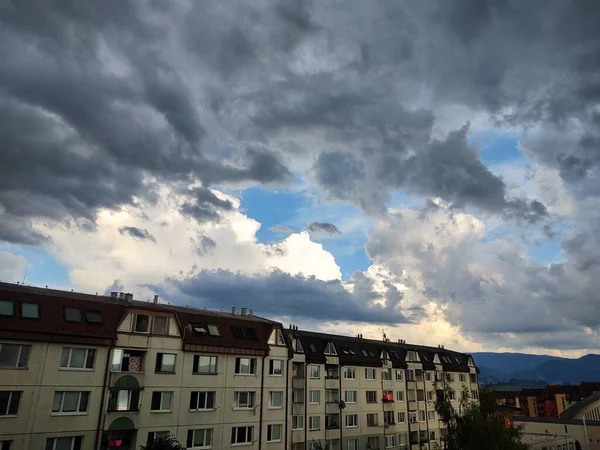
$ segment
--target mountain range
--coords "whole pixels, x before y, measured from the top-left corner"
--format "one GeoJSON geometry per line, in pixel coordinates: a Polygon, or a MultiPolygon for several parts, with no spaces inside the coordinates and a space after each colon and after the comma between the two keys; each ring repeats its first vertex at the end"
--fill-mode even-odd
{"type": "Polygon", "coordinates": [[[600,355],[594,354],[589,354],[576,359],[572,359],[547,355],[539,355],[516,353],[504,353],[483,352],[472,354],[476,364],[481,371],[479,379],[483,382],[501,382],[511,380],[533,380],[550,383],[568,383],[575,384],[585,381],[600,381],[600,355]]]}

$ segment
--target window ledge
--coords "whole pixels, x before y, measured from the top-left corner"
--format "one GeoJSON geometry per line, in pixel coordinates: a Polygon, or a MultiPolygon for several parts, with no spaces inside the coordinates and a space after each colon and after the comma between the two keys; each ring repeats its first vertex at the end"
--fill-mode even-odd
{"type": "Polygon", "coordinates": [[[283,409],[283,406],[268,406],[268,409],[271,410],[278,410],[283,409]]]}
{"type": "Polygon", "coordinates": [[[281,439],[277,439],[279,440],[275,440],[267,441],[267,444],[272,443],[278,443],[282,442],[281,439]]]}
{"type": "Polygon", "coordinates": [[[0,369],[3,370],[28,370],[28,367],[18,367],[4,366],[0,366],[0,369]]]}
{"type": "Polygon", "coordinates": [[[155,414],[159,414],[172,413],[172,410],[150,410],[150,413],[155,414]]]}
{"type": "Polygon", "coordinates": [[[61,417],[62,416],[87,416],[88,414],[88,412],[51,412],[50,415],[51,416],[61,417]]]}
{"type": "Polygon", "coordinates": [[[0,419],[11,418],[18,418],[18,415],[2,415],[1,414],[0,419]]]}
{"type": "Polygon", "coordinates": [[[59,367],[59,371],[63,371],[80,372],[94,372],[94,369],[92,368],[79,368],[63,367],[59,367]]]}
{"type": "Polygon", "coordinates": [[[213,412],[216,410],[213,408],[209,409],[188,409],[189,412],[213,412]]]}
{"type": "MultiPolygon", "coordinates": [[[[248,374],[238,373],[233,374],[236,376],[246,376],[246,377],[250,376],[254,377],[257,375],[255,374],[248,374]]],[[[235,445],[239,445],[237,444],[232,444],[232,446],[235,445]]],[[[246,445],[250,445],[248,444],[243,444],[246,445]]]]}
{"type": "MultiPolygon", "coordinates": [[[[282,374],[269,374],[269,376],[274,377],[282,377],[282,374]]],[[[267,441],[270,442],[281,442],[279,441],[267,441]]]]}
{"type": "Polygon", "coordinates": [[[177,373],[174,371],[156,371],[153,373],[158,374],[163,374],[174,375],[177,373]]]}
{"type": "Polygon", "coordinates": [[[252,442],[242,442],[244,443],[239,443],[231,444],[231,447],[238,447],[245,446],[249,446],[253,444],[252,442]]]}
{"type": "Polygon", "coordinates": [[[232,409],[236,411],[250,411],[254,409],[254,407],[235,407],[235,405],[232,409]]]}
{"type": "MultiPolygon", "coordinates": [[[[216,372],[194,372],[191,374],[196,375],[206,375],[215,376],[220,374],[216,372]]],[[[205,448],[207,447],[203,447],[201,448],[205,448]]]]}

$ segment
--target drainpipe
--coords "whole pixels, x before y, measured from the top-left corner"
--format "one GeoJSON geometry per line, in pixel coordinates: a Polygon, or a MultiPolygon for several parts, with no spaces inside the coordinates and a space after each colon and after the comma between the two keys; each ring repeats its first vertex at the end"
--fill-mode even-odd
{"type": "Polygon", "coordinates": [[[103,426],[103,422],[105,417],[105,398],[110,370],[112,361],[112,353],[115,347],[115,341],[109,348],[102,390],[102,399],[100,403],[100,408],[97,427],[96,432],[95,441],[96,445],[95,448],[100,450],[101,442],[101,435],[103,426]]]}
{"type": "Polygon", "coordinates": [[[305,374],[304,381],[304,408],[305,412],[304,413],[304,429],[305,441],[304,439],[305,446],[305,450],[306,450],[308,444],[307,441],[309,423],[308,422],[308,417],[307,413],[308,407],[307,408],[308,402],[308,364],[305,357],[304,370],[305,374]]]}
{"type": "MultiPolygon", "coordinates": [[[[339,363],[339,358],[338,361],[338,393],[339,391],[338,406],[339,406],[342,400],[342,367],[339,363]]],[[[342,412],[344,412],[340,406],[339,419],[339,427],[340,433],[339,431],[340,439],[339,437],[340,444],[339,448],[343,450],[343,416],[342,412]]],[[[343,401],[345,402],[345,398],[343,401]]]]}
{"type": "Polygon", "coordinates": [[[380,373],[381,383],[381,392],[382,412],[384,413],[383,420],[384,424],[383,429],[383,435],[384,439],[383,443],[383,447],[384,449],[386,445],[385,441],[386,439],[385,412],[385,403],[383,399],[383,390],[384,386],[383,373],[383,369],[381,375],[380,373]]]}
{"type": "Polygon", "coordinates": [[[423,384],[425,411],[426,426],[428,441],[427,439],[428,445],[428,449],[431,450],[430,434],[429,425],[427,399],[427,393],[425,370],[422,371],[423,379],[423,384]]]}
{"type": "Polygon", "coordinates": [[[288,413],[291,412],[291,408],[289,406],[289,390],[290,368],[290,362],[293,356],[292,354],[291,356],[288,348],[288,356],[286,364],[286,370],[285,374],[286,378],[286,385],[285,389],[286,395],[286,404],[285,409],[286,413],[285,418],[285,432],[284,436],[285,448],[287,450],[289,445],[288,436],[288,428],[289,424],[288,422],[288,418],[291,414],[288,413]]]}
{"type": "Polygon", "coordinates": [[[261,398],[259,418],[259,450],[261,450],[262,446],[262,436],[263,414],[264,392],[264,378],[265,364],[265,360],[266,356],[263,356],[262,359],[261,382],[260,386],[261,398]]]}
{"type": "Polygon", "coordinates": [[[412,448],[411,437],[411,424],[409,411],[408,386],[408,378],[407,374],[409,369],[407,363],[407,367],[404,371],[405,388],[405,392],[406,394],[405,401],[407,406],[406,409],[406,418],[408,425],[408,444],[409,448],[412,448]]]}

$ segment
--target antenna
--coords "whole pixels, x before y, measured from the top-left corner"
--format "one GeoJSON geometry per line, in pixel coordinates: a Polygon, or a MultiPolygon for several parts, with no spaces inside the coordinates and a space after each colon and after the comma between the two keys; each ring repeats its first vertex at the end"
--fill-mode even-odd
{"type": "Polygon", "coordinates": [[[29,264],[25,264],[24,274],[23,277],[22,283],[24,286],[25,282],[27,273],[28,265],[29,264]]]}
{"type": "Polygon", "coordinates": [[[381,331],[382,335],[384,341],[386,341],[387,338],[386,333],[387,328],[380,328],[379,330],[381,331]]]}

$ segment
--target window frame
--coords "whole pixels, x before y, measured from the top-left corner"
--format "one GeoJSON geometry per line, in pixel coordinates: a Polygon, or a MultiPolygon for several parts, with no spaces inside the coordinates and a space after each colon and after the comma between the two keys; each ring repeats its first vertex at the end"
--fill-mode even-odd
{"type": "Polygon", "coordinates": [[[192,374],[197,375],[214,375],[218,374],[218,356],[199,354],[194,354],[193,361],[192,374]],[[209,363],[208,368],[209,366],[209,371],[205,372],[203,371],[199,371],[201,358],[209,358],[209,363]],[[213,358],[214,360],[214,371],[210,370],[213,366],[213,358]],[[194,372],[194,368],[199,369],[194,372]],[[197,357],[197,362],[195,361],[197,357]]]}
{"type": "Polygon", "coordinates": [[[252,410],[255,406],[255,401],[256,391],[234,391],[233,408],[235,410],[252,410]],[[240,394],[247,394],[247,400],[245,403],[246,406],[240,406],[240,399],[239,401],[240,394]]]}
{"type": "Polygon", "coordinates": [[[236,357],[235,364],[235,368],[234,373],[238,376],[256,376],[256,358],[236,357]],[[242,366],[242,361],[247,359],[248,363],[248,372],[241,372],[242,366]]]}
{"type": "Polygon", "coordinates": [[[216,391],[190,391],[190,399],[188,405],[188,410],[192,412],[197,411],[214,411],[215,409],[216,395],[216,391]],[[195,401],[196,405],[196,409],[191,407],[193,395],[197,396],[195,401]],[[202,393],[204,395],[204,399],[203,406],[205,407],[200,407],[201,403],[200,401],[202,393]],[[212,397],[212,406],[208,408],[209,402],[209,398],[212,397]]]}
{"type": "Polygon", "coordinates": [[[404,376],[403,372],[405,372],[401,369],[396,369],[395,372],[395,380],[398,381],[402,381],[404,380],[404,376]]]}
{"type": "Polygon", "coordinates": [[[397,412],[397,416],[398,422],[399,424],[406,423],[406,412],[404,411],[399,411],[397,412]]]}
{"type": "Polygon", "coordinates": [[[320,390],[309,390],[309,397],[308,395],[309,404],[320,404],[320,390]],[[317,400],[315,401],[313,401],[313,393],[316,393],[317,395],[317,400]]]}
{"type": "Polygon", "coordinates": [[[358,414],[354,413],[350,414],[346,414],[345,417],[345,428],[358,428],[358,414]],[[348,423],[350,418],[354,419],[349,421],[354,423],[352,425],[348,423]]]}
{"type": "Polygon", "coordinates": [[[174,391],[152,391],[151,395],[150,408],[150,413],[171,413],[173,410],[174,391]],[[163,403],[166,397],[165,394],[168,394],[169,402],[169,409],[163,409],[163,403]],[[154,409],[153,406],[156,397],[158,397],[159,409],[154,409]]]}
{"type": "Polygon", "coordinates": [[[304,429],[304,415],[300,414],[301,415],[292,415],[291,418],[291,429],[294,430],[300,430],[304,429]],[[301,419],[301,424],[299,427],[298,424],[298,419],[301,419]],[[296,422],[295,427],[294,425],[294,418],[296,422]]]}
{"type": "Polygon", "coordinates": [[[252,444],[253,437],[254,433],[254,426],[250,425],[240,426],[232,427],[231,442],[231,446],[236,446],[252,444]],[[243,428],[245,429],[245,440],[242,441],[238,441],[239,434],[238,430],[243,428]]]}
{"type": "Polygon", "coordinates": [[[84,313],[83,313],[85,320],[87,324],[98,325],[103,325],[104,323],[102,312],[101,310],[93,309],[84,309],[84,313]],[[97,314],[99,318],[99,320],[93,319],[92,321],[91,317],[95,314],[97,314]],[[92,314],[93,315],[88,315],[88,314],[92,314]]]}
{"type": "Polygon", "coordinates": [[[82,308],[73,307],[67,306],[66,305],[63,309],[63,318],[65,322],[72,323],[83,323],[83,313],[82,308]],[[78,313],[79,320],[72,320],[68,318],[67,312],[68,310],[75,311],[79,312],[78,313]]]}
{"type": "Polygon", "coordinates": [[[84,347],[63,346],[61,350],[59,362],[59,370],[74,371],[85,371],[90,372],[95,370],[95,365],[97,353],[97,349],[84,347]],[[85,350],[84,363],[84,367],[74,367],[70,365],[72,363],[74,350],[85,350]],[[68,350],[69,353],[67,357],[67,365],[65,366],[62,365],[65,350],[68,350]],[[93,352],[92,361],[92,367],[87,367],[89,360],[90,356],[90,352],[93,352]]]}
{"type": "Polygon", "coordinates": [[[357,403],[358,391],[356,390],[345,390],[344,393],[344,400],[346,404],[355,404],[357,403]],[[354,398],[353,401],[349,400],[348,399],[348,393],[352,393],[354,398]]]}
{"type": "Polygon", "coordinates": [[[354,367],[345,367],[344,370],[344,379],[349,380],[355,380],[356,378],[356,368],[354,367]],[[351,374],[353,375],[351,376],[347,376],[351,374]]]}
{"type": "Polygon", "coordinates": [[[366,427],[377,427],[379,426],[378,419],[378,413],[374,412],[370,413],[367,413],[366,417],[367,417],[366,423],[367,423],[366,427]],[[369,419],[373,419],[374,417],[374,421],[369,419]]]}
{"type": "Polygon", "coordinates": [[[269,398],[268,409],[282,409],[283,407],[283,391],[269,391],[269,398]],[[279,405],[275,405],[272,400],[277,396],[275,395],[279,393],[280,399],[279,405]]]}
{"type": "Polygon", "coordinates": [[[314,416],[309,416],[309,431],[316,431],[321,429],[320,416],[318,415],[312,415],[314,416]],[[313,420],[316,420],[317,424],[317,425],[315,428],[313,425],[313,420]]]}
{"type": "Polygon", "coordinates": [[[430,422],[434,422],[436,419],[435,415],[435,411],[433,410],[428,410],[427,413],[427,421],[430,422]]]}
{"type": "Polygon", "coordinates": [[[0,304],[6,304],[10,305],[11,310],[11,314],[2,313],[0,309],[0,317],[15,317],[16,314],[15,301],[9,300],[0,300],[0,304]]]}
{"type": "Polygon", "coordinates": [[[397,391],[396,392],[396,401],[400,402],[404,402],[405,401],[405,397],[404,392],[405,391],[399,390],[397,391]]]}
{"type": "Polygon", "coordinates": [[[282,434],[283,428],[281,423],[276,423],[278,424],[268,424],[267,427],[267,442],[281,442],[282,440],[282,434]],[[278,429],[279,431],[279,436],[277,439],[273,439],[273,429],[278,429]]]}
{"type": "Polygon", "coordinates": [[[395,440],[395,434],[388,434],[390,435],[385,435],[385,440],[384,444],[385,448],[394,448],[396,447],[395,440]],[[388,439],[391,439],[391,445],[388,445],[388,439]]]}
{"type": "Polygon", "coordinates": [[[357,438],[349,438],[347,439],[346,440],[346,446],[345,450],[359,450],[359,439],[357,438]]]}
{"type": "Polygon", "coordinates": [[[148,432],[147,440],[147,444],[157,439],[166,438],[168,438],[171,434],[169,430],[161,430],[159,431],[152,431],[148,432]],[[157,436],[157,432],[158,433],[162,434],[159,436],[157,436]],[[166,432],[166,435],[161,435],[166,432]]]}
{"type": "Polygon", "coordinates": [[[46,444],[45,449],[52,450],[56,450],[57,446],[57,441],[60,439],[71,439],[70,450],[81,450],[83,444],[84,436],[60,436],[56,437],[46,438],[46,444]],[[52,443],[49,447],[50,441],[52,443]]]}
{"type": "Polygon", "coordinates": [[[41,311],[40,304],[36,303],[28,302],[21,302],[19,305],[19,309],[20,317],[21,319],[30,320],[41,320],[41,311]],[[28,317],[24,315],[24,308],[22,308],[26,305],[31,306],[35,306],[37,315],[36,317],[28,317]]]}
{"type": "Polygon", "coordinates": [[[196,428],[194,429],[188,429],[186,439],[186,449],[190,450],[193,449],[208,449],[212,448],[212,440],[214,432],[213,428],[196,428]],[[202,444],[204,445],[196,446],[194,445],[196,432],[203,432],[202,438],[202,444]],[[207,431],[211,432],[209,433],[208,444],[207,443],[207,431]]]}
{"type": "Polygon", "coordinates": [[[214,324],[208,323],[206,325],[207,330],[209,335],[215,337],[221,336],[220,333],[220,331],[218,325],[214,324]]]}
{"type": "Polygon", "coordinates": [[[0,391],[0,392],[4,393],[8,393],[6,405],[6,409],[4,411],[0,411],[0,418],[18,417],[20,405],[20,402],[22,398],[23,391],[15,390],[9,391],[0,391]],[[14,398],[16,395],[17,399],[15,401],[14,398]]]}
{"type": "Polygon", "coordinates": [[[376,370],[373,368],[367,368],[369,367],[365,368],[365,380],[371,381],[375,381],[376,379],[376,370]],[[372,377],[369,377],[369,374],[372,374],[372,377]]]}
{"type": "Polygon", "coordinates": [[[53,402],[51,409],[51,416],[82,415],[87,415],[89,410],[89,406],[91,395],[91,391],[63,391],[57,390],[54,391],[53,402]],[[66,394],[75,393],[77,394],[77,406],[75,411],[64,411],[63,412],[66,394]],[[57,395],[60,395],[60,404],[58,410],[54,410],[54,406],[55,400],[57,395]],[[85,396],[85,409],[82,410],[82,401],[85,396]]]}
{"type": "Polygon", "coordinates": [[[379,391],[374,391],[368,390],[370,391],[365,391],[365,399],[366,404],[374,404],[378,403],[377,400],[377,392],[379,391]],[[372,395],[372,399],[368,398],[372,395]]]}
{"type": "Polygon", "coordinates": [[[8,365],[0,365],[0,369],[5,370],[27,370],[29,361],[31,354],[31,345],[15,343],[11,342],[0,342],[0,356],[3,347],[8,346],[14,346],[19,347],[17,355],[14,366],[8,365]],[[26,349],[26,360],[24,365],[20,365],[21,361],[23,357],[23,350],[26,349]]]}
{"type": "Polygon", "coordinates": [[[156,316],[152,316],[152,334],[158,335],[161,336],[165,336],[169,334],[169,317],[165,316],[160,316],[154,315],[156,316]],[[161,333],[157,332],[156,328],[156,324],[157,320],[164,320],[165,322],[164,328],[164,332],[161,333]]]}
{"type": "Polygon", "coordinates": [[[279,377],[283,376],[283,360],[279,359],[273,359],[269,360],[269,376],[274,376],[279,377]],[[279,373],[276,372],[276,368],[275,367],[276,363],[278,363],[280,367],[279,368],[279,373]]]}
{"type": "Polygon", "coordinates": [[[132,326],[133,333],[146,334],[150,334],[151,322],[151,315],[147,314],[143,314],[137,313],[135,315],[135,319],[133,322],[133,328],[132,326]],[[138,328],[138,318],[141,317],[146,317],[147,319],[146,331],[139,331],[138,328]]]}
{"type": "Polygon", "coordinates": [[[157,352],[156,356],[155,365],[155,374],[176,374],[177,354],[175,353],[157,352]],[[164,370],[164,356],[166,355],[173,356],[173,371],[168,370],[164,370]],[[160,364],[158,363],[160,358],[160,364]]]}
{"type": "Polygon", "coordinates": [[[309,364],[309,378],[312,379],[320,379],[320,366],[315,364],[309,364]],[[314,374],[315,371],[316,373],[316,377],[314,374]]]}

